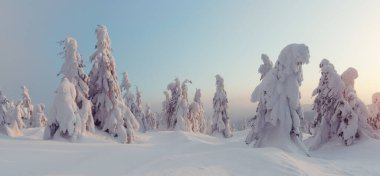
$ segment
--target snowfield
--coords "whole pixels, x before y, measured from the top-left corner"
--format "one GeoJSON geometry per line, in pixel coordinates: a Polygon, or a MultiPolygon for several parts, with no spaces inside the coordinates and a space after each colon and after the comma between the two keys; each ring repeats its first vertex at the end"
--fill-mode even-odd
{"type": "Polygon", "coordinates": [[[59,176],[106,175],[160,176],[214,176],[277,175],[363,175],[380,175],[380,163],[378,162],[380,141],[371,139],[366,140],[349,147],[344,147],[340,144],[330,142],[317,151],[311,152],[311,158],[298,154],[285,152],[275,148],[253,148],[243,143],[248,131],[235,132],[233,138],[215,137],[199,134],[174,131],[167,131],[149,132],[145,134],[138,134],[136,144],[120,144],[109,138],[106,134],[97,131],[97,135],[83,137],[76,143],[71,143],[63,140],[49,141],[42,140],[43,128],[31,128],[23,131],[25,135],[21,137],[13,138],[2,135],[0,137],[0,168],[2,176],[39,175],[59,176]]]}

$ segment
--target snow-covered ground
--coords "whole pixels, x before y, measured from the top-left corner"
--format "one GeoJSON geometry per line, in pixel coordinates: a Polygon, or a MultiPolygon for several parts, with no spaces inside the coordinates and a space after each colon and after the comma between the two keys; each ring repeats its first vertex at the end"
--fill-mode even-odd
{"type": "Polygon", "coordinates": [[[312,157],[306,157],[299,154],[287,153],[275,148],[252,148],[244,144],[245,137],[248,131],[235,132],[233,138],[214,137],[198,134],[168,131],[152,132],[138,135],[138,139],[135,144],[118,144],[105,135],[86,136],[77,143],[72,143],[65,141],[42,141],[43,128],[25,129],[23,137],[13,138],[0,135],[0,174],[5,176],[36,175],[40,176],[45,175],[68,175],[72,176],[91,175],[119,175],[154,176],[158,175],[167,176],[175,175],[182,176],[219,176],[284,175],[380,175],[380,167],[379,156],[380,140],[367,140],[349,147],[345,147],[339,144],[329,143],[319,150],[311,153],[312,157]]]}

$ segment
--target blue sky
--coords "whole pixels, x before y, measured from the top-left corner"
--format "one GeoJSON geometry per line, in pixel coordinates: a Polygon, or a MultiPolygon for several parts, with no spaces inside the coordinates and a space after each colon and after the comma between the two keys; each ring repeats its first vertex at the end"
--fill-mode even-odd
{"type": "Polygon", "coordinates": [[[261,63],[260,53],[267,53],[274,62],[282,48],[291,43],[304,43],[309,46],[311,55],[310,64],[304,66],[304,82],[301,88],[302,97],[301,102],[307,104],[312,102],[311,91],[317,84],[320,76],[318,66],[321,58],[328,58],[335,66],[339,74],[352,65],[359,71],[359,77],[356,83],[358,94],[366,103],[370,103],[372,93],[380,90],[378,62],[380,58],[380,1],[329,0],[313,1],[289,0],[278,1],[206,0],[114,1],[89,0],[75,1],[22,0],[18,1],[2,0],[0,4],[0,17],[2,24],[0,30],[0,87],[9,98],[16,99],[20,98],[21,92],[20,85],[25,84],[29,89],[34,103],[44,103],[48,105],[52,102],[54,92],[60,79],[56,76],[63,61],[57,54],[62,50],[57,43],[68,35],[78,39],[79,49],[87,65],[87,71],[92,67],[87,58],[94,52],[96,25],[103,24],[108,27],[117,64],[117,69],[120,79],[122,71],[128,71],[132,84],[138,85],[143,94],[143,100],[153,106],[154,110],[159,111],[166,85],[176,77],[193,80],[193,84],[189,86],[189,94],[192,98],[196,88],[202,89],[204,105],[210,110],[212,97],[215,90],[215,74],[221,74],[225,79],[225,85],[229,96],[231,116],[242,117],[255,113],[254,105],[248,101],[252,91],[259,82],[258,68],[261,63]]]}

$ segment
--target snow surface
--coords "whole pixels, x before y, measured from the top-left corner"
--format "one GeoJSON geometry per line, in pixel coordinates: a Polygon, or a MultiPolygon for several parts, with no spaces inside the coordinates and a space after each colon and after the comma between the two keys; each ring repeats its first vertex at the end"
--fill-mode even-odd
{"type": "Polygon", "coordinates": [[[63,139],[56,141],[48,141],[42,140],[43,128],[23,129],[24,136],[13,138],[0,134],[0,165],[1,175],[13,176],[34,175],[42,176],[46,175],[53,176],[63,175],[67,176],[106,175],[157,176],[215,176],[285,175],[362,175],[380,175],[380,165],[378,151],[380,144],[379,140],[369,139],[348,147],[343,147],[337,142],[331,142],[325,145],[319,150],[310,152],[312,157],[288,153],[276,148],[255,148],[245,145],[244,141],[248,131],[236,132],[232,138],[215,137],[199,134],[175,131],[161,131],[149,132],[144,134],[138,133],[136,143],[128,145],[117,143],[104,132],[97,131],[95,135],[90,135],[79,139],[77,143],[71,143],[63,139]]]}

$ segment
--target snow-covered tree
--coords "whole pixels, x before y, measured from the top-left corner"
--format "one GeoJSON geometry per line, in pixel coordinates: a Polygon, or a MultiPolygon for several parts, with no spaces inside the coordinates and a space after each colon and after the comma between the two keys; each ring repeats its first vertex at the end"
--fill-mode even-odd
{"type": "Polygon", "coordinates": [[[22,98],[20,106],[21,106],[22,114],[22,118],[24,122],[26,128],[30,127],[30,119],[32,115],[33,111],[33,107],[31,99],[29,94],[29,90],[25,87],[27,86],[21,86],[22,91],[22,98]]]}
{"type": "Polygon", "coordinates": [[[321,65],[320,63],[322,76],[319,85],[312,94],[317,95],[314,102],[314,109],[317,113],[315,119],[313,136],[309,140],[311,149],[316,149],[333,138],[340,138],[343,143],[348,146],[353,144],[355,140],[363,136],[378,138],[378,136],[369,126],[367,122],[369,116],[366,108],[364,104],[357,96],[354,87],[354,81],[358,76],[358,72],[353,68],[348,69],[339,76],[334,69],[333,65],[326,60],[322,60],[321,65]]]}
{"type": "Polygon", "coordinates": [[[0,132],[6,135],[13,137],[22,135],[22,130],[21,132],[20,127],[24,128],[24,123],[22,119],[21,118],[21,110],[20,106],[17,107],[11,102],[3,95],[1,89],[0,91],[0,132]]]}
{"type": "Polygon", "coordinates": [[[258,71],[261,75],[260,81],[261,80],[262,80],[269,71],[273,68],[273,64],[272,62],[266,54],[262,54],[261,57],[261,58],[263,62],[262,66],[261,64],[260,66],[258,70],[258,71]]]}
{"type": "Polygon", "coordinates": [[[133,109],[131,109],[133,114],[139,123],[140,125],[140,131],[143,132],[147,131],[148,130],[147,121],[146,121],[144,112],[142,102],[141,96],[141,92],[139,90],[137,86],[136,89],[136,100],[134,104],[132,104],[133,109]]]}
{"type": "Polygon", "coordinates": [[[158,127],[160,130],[164,130],[169,128],[170,126],[169,120],[169,116],[171,113],[170,106],[170,102],[171,98],[168,92],[166,91],[164,91],[165,99],[162,103],[162,110],[159,116],[159,120],[158,127]]]}
{"type": "Polygon", "coordinates": [[[89,93],[93,106],[93,114],[96,125],[104,131],[118,138],[118,140],[122,143],[128,142],[129,143],[133,142],[135,130],[139,129],[138,123],[128,107],[124,103],[122,95],[118,84],[114,57],[112,56],[111,43],[106,26],[99,25],[96,30],[97,38],[96,49],[95,53],[91,55],[90,60],[94,63],[89,75],[90,80],[89,85],[90,90],[89,93]]]}
{"type": "Polygon", "coordinates": [[[129,73],[125,72],[123,74],[123,80],[121,85],[121,89],[124,93],[123,95],[124,101],[128,108],[132,109],[132,103],[133,105],[135,101],[134,98],[135,100],[133,93],[132,94],[130,90],[131,84],[129,81],[128,74],[129,73]]]}
{"type": "MultiPolygon", "coordinates": [[[[326,142],[330,140],[331,137],[337,133],[332,127],[337,125],[332,124],[332,119],[336,111],[337,106],[343,101],[343,92],[345,87],[343,82],[331,63],[327,59],[323,59],[320,64],[321,76],[318,87],[314,89],[312,96],[315,96],[313,107],[313,109],[316,113],[313,124],[311,129],[313,136],[313,141],[311,145],[311,149],[316,149],[326,142]]],[[[338,106],[342,109],[344,107],[338,106]]]]}
{"type": "Polygon", "coordinates": [[[257,113],[253,123],[252,128],[246,139],[246,143],[249,144],[253,142],[255,147],[277,147],[289,151],[301,151],[308,155],[305,147],[302,141],[302,135],[300,132],[300,119],[304,118],[299,99],[300,99],[299,87],[303,80],[302,65],[307,64],[309,61],[310,56],[308,47],[303,44],[290,44],[283,49],[280,54],[274,68],[269,71],[258,86],[254,90],[251,97],[251,102],[259,102],[259,106],[257,109],[257,113]]]}
{"type": "Polygon", "coordinates": [[[66,78],[75,86],[76,94],[75,100],[81,120],[82,127],[81,132],[88,132],[93,133],[95,132],[93,116],[92,115],[92,104],[89,98],[88,76],[84,72],[84,66],[82,58],[78,50],[78,46],[77,42],[74,38],[68,37],[64,41],[64,62],[59,73],[63,75],[66,78]]]}
{"type": "Polygon", "coordinates": [[[144,117],[146,122],[146,131],[148,131],[153,130],[157,128],[157,118],[156,114],[151,111],[151,107],[147,104],[146,105],[144,116],[145,115],[144,117]]]}
{"type": "Polygon", "coordinates": [[[174,81],[167,86],[167,90],[171,91],[170,92],[170,96],[166,91],[166,93],[164,92],[166,96],[166,101],[163,102],[163,112],[161,121],[162,125],[163,126],[167,125],[166,129],[173,130],[179,130],[188,131],[190,130],[189,125],[189,121],[187,117],[188,115],[188,110],[187,87],[187,83],[191,83],[191,81],[187,80],[183,81],[182,86],[180,81],[177,77],[174,81]]]}
{"type": "Polygon", "coordinates": [[[0,91],[0,122],[4,122],[6,117],[8,105],[7,107],[8,103],[9,105],[9,100],[4,96],[1,90],[0,91]]]}
{"type": "Polygon", "coordinates": [[[63,78],[60,84],[55,93],[56,93],[53,103],[51,111],[49,115],[49,119],[44,132],[44,139],[47,140],[60,136],[67,139],[71,141],[76,141],[81,134],[82,127],[80,114],[79,114],[77,105],[75,101],[76,96],[76,92],[75,85],[70,82],[67,78],[63,78]]]}
{"type": "Polygon", "coordinates": [[[232,130],[230,126],[230,121],[227,110],[228,108],[228,103],[227,94],[224,88],[224,79],[219,75],[215,75],[216,81],[216,91],[213,98],[213,108],[214,110],[212,123],[211,128],[211,134],[217,133],[221,133],[222,134],[227,138],[232,137],[232,130]]]}
{"type": "Polygon", "coordinates": [[[189,118],[188,116],[190,123],[190,129],[194,132],[206,133],[207,129],[206,121],[205,118],[203,105],[201,101],[201,90],[199,89],[197,89],[194,97],[194,101],[192,103],[189,108],[189,118]]]}
{"type": "Polygon", "coordinates": [[[372,97],[372,103],[369,107],[369,112],[370,118],[369,116],[368,122],[372,127],[373,129],[378,130],[380,129],[380,92],[376,92],[378,93],[374,93],[372,97]]]}
{"type": "MultiPolygon", "coordinates": [[[[353,143],[347,142],[348,141],[346,140],[359,138],[364,136],[374,138],[379,138],[379,135],[374,131],[373,130],[368,123],[369,114],[367,108],[360,98],[357,97],[356,91],[354,87],[354,80],[358,77],[358,73],[356,69],[351,67],[346,70],[346,71],[342,73],[341,77],[343,81],[345,84],[344,96],[346,100],[349,104],[354,112],[357,116],[358,120],[358,125],[357,123],[358,128],[356,134],[352,135],[348,138],[344,137],[348,135],[343,134],[341,135],[346,145],[350,145],[353,143]]],[[[349,125],[350,123],[354,123],[356,122],[355,118],[353,122],[348,121],[349,125]]],[[[345,118],[343,123],[347,123],[345,118]]],[[[355,132],[349,132],[353,134],[355,132]]]]}
{"type": "Polygon", "coordinates": [[[45,126],[47,122],[47,117],[46,119],[45,112],[44,113],[45,106],[43,104],[39,104],[41,105],[34,106],[33,115],[32,113],[31,122],[31,127],[43,127],[45,126]]]}

